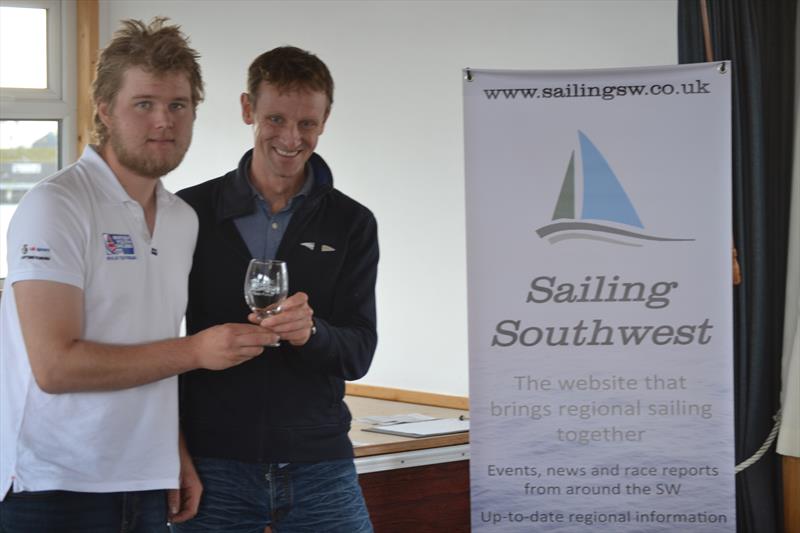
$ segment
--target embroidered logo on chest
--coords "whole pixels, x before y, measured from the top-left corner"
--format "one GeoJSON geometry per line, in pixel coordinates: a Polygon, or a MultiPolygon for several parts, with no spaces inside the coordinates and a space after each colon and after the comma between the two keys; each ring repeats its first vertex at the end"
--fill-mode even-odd
{"type": "Polygon", "coordinates": [[[136,259],[133,241],[130,235],[126,234],[116,234],[104,233],[103,238],[106,255],[106,260],[132,260],[136,259]]]}
{"type": "MultiPolygon", "coordinates": [[[[326,244],[320,244],[320,252],[332,252],[336,251],[334,247],[326,244]]],[[[315,250],[315,242],[301,242],[300,245],[310,250],[315,250]]]]}

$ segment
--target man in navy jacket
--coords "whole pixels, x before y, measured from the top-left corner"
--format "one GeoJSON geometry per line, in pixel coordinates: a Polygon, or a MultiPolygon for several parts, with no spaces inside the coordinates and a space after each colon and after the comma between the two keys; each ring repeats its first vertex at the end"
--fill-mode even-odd
{"type": "Polygon", "coordinates": [[[253,126],[254,148],[245,153],[235,171],[178,193],[198,212],[199,232],[190,279],[187,318],[188,334],[218,323],[247,321],[249,311],[243,296],[244,275],[251,257],[287,261],[291,296],[282,304],[282,312],[259,322],[263,327],[280,336],[281,347],[267,349],[262,356],[223,372],[192,371],[181,379],[181,422],[186,442],[205,489],[196,519],[179,526],[178,531],[244,531],[270,526],[273,531],[337,531],[350,533],[373,531],[353,467],[353,449],[347,435],[351,417],[344,400],[344,381],[361,378],[369,368],[377,342],[374,292],[378,259],[377,226],[371,211],[334,188],[331,171],[314,150],[333,103],[333,81],[325,64],[312,54],[293,47],[279,47],[257,57],[248,70],[248,91],[240,96],[244,123],[253,126]]]}

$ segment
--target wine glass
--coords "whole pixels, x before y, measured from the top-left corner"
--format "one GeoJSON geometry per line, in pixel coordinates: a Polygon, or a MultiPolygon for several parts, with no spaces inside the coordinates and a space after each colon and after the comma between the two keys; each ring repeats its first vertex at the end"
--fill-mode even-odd
{"type": "MultiPolygon", "coordinates": [[[[244,282],[244,293],[247,304],[260,320],[281,312],[281,303],[288,297],[288,275],[286,262],[278,260],[266,260],[252,259],[249,263],[244,282]]],[[[280,346],[279,342],[269,346],[280,346]]]]}

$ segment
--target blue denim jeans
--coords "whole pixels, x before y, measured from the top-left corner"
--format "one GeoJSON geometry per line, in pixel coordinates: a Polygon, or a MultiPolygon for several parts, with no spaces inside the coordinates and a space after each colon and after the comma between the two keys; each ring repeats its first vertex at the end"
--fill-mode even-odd
{"type": "Polygon", "coordinates": [[[166,495],[163,490],[117,493],[84,493],[64,491],[52,491],[9,493],[0,504],[0,533],[168,533],[166,495]]]}
{"type": "Polygon", "coordinates": [[[173,525],[173,531],[180,533],[199,532],[232,533],[262,533],[268,524],[274,533],[369,533],[373,531],[352,459],[313,463],[291,463],[281,467],[277,464],[245,463],[231,460],[207,458],[195,458],[194,463],[204,487],[197,516],[188,522],[173,525]]]}

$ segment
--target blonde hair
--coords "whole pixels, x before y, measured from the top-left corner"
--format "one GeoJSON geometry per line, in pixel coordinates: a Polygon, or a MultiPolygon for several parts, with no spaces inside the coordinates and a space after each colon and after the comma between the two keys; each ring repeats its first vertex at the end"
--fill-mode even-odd
{"type": "Polygon", "coordinates": [[[92,95],[94,106],[93,120],[94,124],[93,134],[96,142],[102,146],[108,139],[108,130],[98,115],[98,104],[103,103],[112,103],[120,90],[124,72],[131,67],[140,67],[150,73],[158,75],[176,72],[186,73],[190,83],[192,95],[192,104],[195,109],[204,98],[204,86],[198,61],[199,54],[188,45],[188,38],[182,33],[178,25],[164,25],[169,20],[164,17],[155,17],[148,26],[139,20],[125,20],[107,47],[103,49],[97,62],[95,79],[92,86],[92,95]]]}

